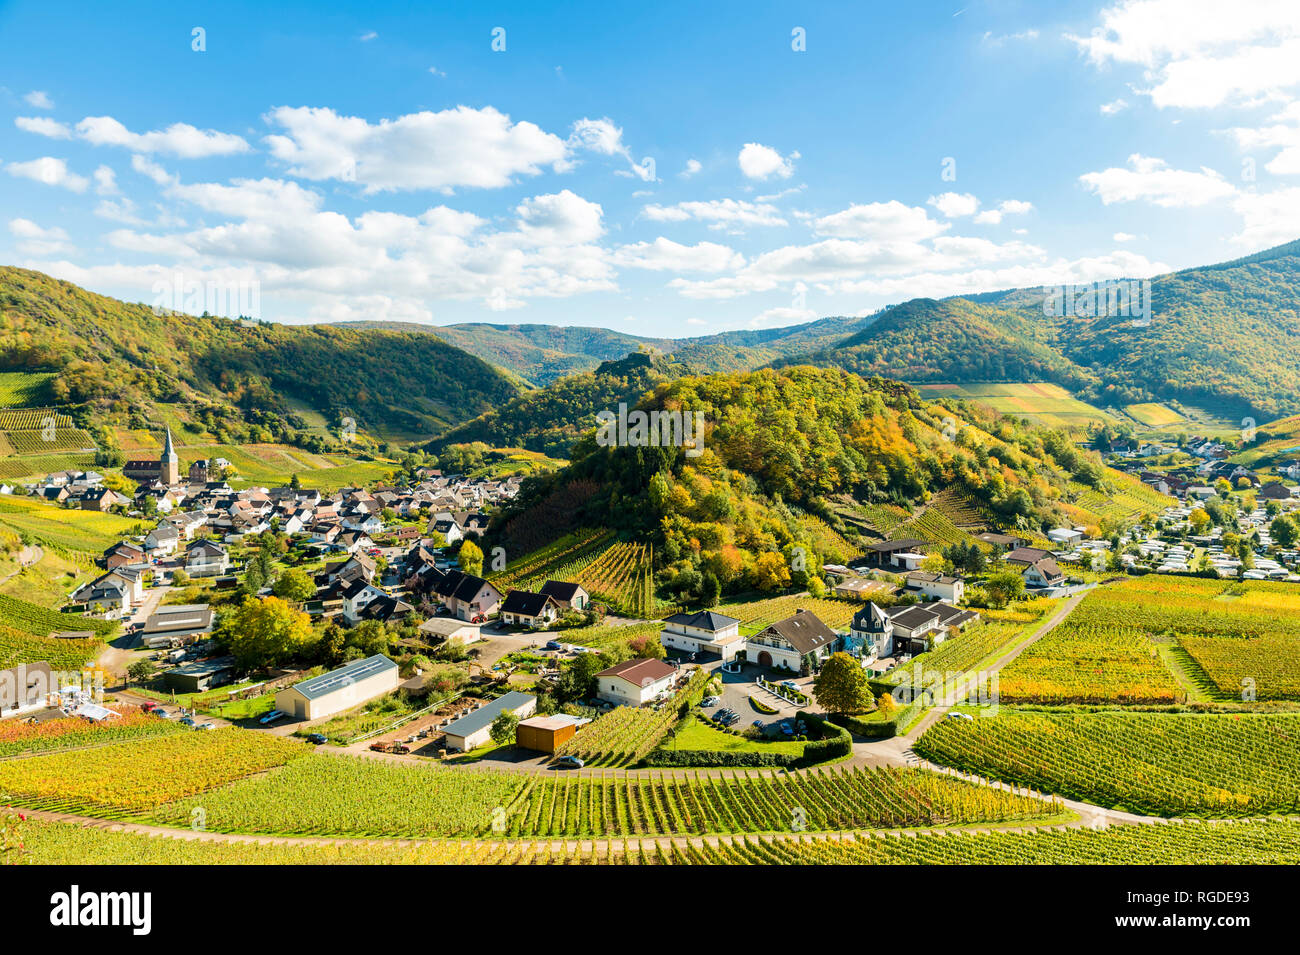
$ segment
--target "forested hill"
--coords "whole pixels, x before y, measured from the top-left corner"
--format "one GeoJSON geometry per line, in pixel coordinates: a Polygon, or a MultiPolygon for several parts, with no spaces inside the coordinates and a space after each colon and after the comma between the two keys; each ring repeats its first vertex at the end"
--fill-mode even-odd
{"type": "Polygon", "coordinates": [[[812,570],[827,553],[825,529],[837,524],[835,500],[920,506],[944,490],[966,499],[995,525],[1036,533],[1063,520],[1077,523],[1082,513],[1070,503],[1089,491],[1105,493],[1114,476],[1093,453],[1079,450],[1064,434],[1031,428],[974,407],[923,401],[913,389],[896,382],[807,367],[683,378],[658,385],[640,407],[704,412],[707,424],[703,453],[690,458],[682,447],[604,447],[589,432],[574,449],[570,466],[558,473],[529,481],[518,503],[494,525],[494,533],[508,542],[513,528],[535,527],[547,521],[559,502],[571,507],[576,494],[583,502],[567,519],[574,525],[607,526],[653,542],[663,592],[687,602],[705,597],[712,577],[724,592],[799,578],[794,548],[803,547],[812,570]]]}
{"type": "Polygon", "coordinates": [[[183,420],[198,420],[232,440],[292,440],[300,421],[294,407],[311,409],[335,423],[352,416],[363,431],[414,436],[436,434],[518,394],[519,388],[497,368],[431,335],[325,326],[291,326],[171,313],[161,317],[146,305],[121,302],[29,270],[0,267],[0,370],[55,371],[54,400],[69,407],[87,426],[156,427],[159,404],[172,405],[183,420]]]}
{"type": "Polygon", "coordinates": [[[1097,378],[1047,343],[1043,320],[1021,311],[976,304],[963,298],[942,300],[916,299],[886,310],[875,322],[829,349],[784,360],[781,364],[810,364],[839,367],[866,376],[885,376],[911,382],[1053,381],[1075,391],[1095,385],[1097,378]]]}
{"type": "Polygon", "coordinates": [[[604,362],[594,371],[567,376],[541,389],[525,393],[449,431],[428,445],[427,450],[437,453],[451,444],[481,442],[498,447],[520,447],[544,453],[551,457],[566,458],[582,433],[596,426],[596,414],[604,409],[615,413],[621,402],[634,407],[640,398],[655,385],[686,373],[683,367],[672,363],[663,356],[641,352],[629,355],[617,361],[604,362]]]}

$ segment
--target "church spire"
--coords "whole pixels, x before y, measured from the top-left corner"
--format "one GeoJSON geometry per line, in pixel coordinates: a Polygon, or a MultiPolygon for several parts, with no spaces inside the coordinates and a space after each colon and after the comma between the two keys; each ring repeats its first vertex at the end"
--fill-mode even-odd
{"type": "Polygon", "coordinates": [[[163,461],[175,460],[176,454],[174,450],[172,436],[169,425],[167,425],[165,433],[165,443],[163,451],[163,461]]]}

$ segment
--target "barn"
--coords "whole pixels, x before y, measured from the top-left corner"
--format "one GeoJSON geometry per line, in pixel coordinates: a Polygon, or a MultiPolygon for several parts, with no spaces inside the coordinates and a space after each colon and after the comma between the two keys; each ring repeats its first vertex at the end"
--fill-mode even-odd
{"type": "Polygon", "coordinates": [[[511,691],[452,722],[442,730],[446,735],[447,749],[467,752],[490,741],[491,723],[503,712],[510,711],[524,719],[536,712],[536,696],[518,691],[511,691]]]}
{"type": "Polygon", "coordinates": [[[399,669],[396,663],[382,653],[352,662],[325,674],[302,681],[277,693],[275,699],[275,708],[301,720],[312,720],[330,716],[352,708],[395,690],[399,682],[399,669]]]}

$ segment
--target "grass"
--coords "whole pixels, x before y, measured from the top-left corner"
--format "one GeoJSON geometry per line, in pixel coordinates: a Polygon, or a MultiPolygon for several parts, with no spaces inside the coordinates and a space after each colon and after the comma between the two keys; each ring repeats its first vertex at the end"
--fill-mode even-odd
{"type": "Polygon", "coordinates": [[[797,756],[803,755],[805,743],[797,741],[759,741],[729,734],[703,723],[694,716],[688,716],[681,724],[674,738],[667,741],[662,748],[666,749],[719,752],[757,752],[787,754],[797,756]]]}
{"type": "Polygon", "coordinates": [[[947,397],[974,401],[985,405],[1000,413],[1029,420],[1044,427],[1069,430],[1084,430],[1091,422],[1119,423],[1116,417],[1100,408],[1075,398],[1060,385],[1038,382],[1010,382],[973,384],[937,383],[915,385],[917,389],[925,398],[942,398],[947,397]]]}

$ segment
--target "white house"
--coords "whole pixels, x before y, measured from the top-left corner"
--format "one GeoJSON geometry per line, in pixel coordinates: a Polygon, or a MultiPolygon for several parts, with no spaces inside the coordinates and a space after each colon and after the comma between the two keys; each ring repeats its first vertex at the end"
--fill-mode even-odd
{"type": "Polygon", "coordinates": [[[945,600],[954,603],[960,602],[964,595],[964,581],[958,577],[922,571],[915,571],[906,576],[906,588],[917,592],[931,599],[945,600]]]}
{"type": "Polygon", "coordinates": [[[829,628],[811,611],[799,609],[794,615],[770,625],[756,635],[745,639],[745,648],[748,661],[766,667],[784,668],[796,674],[811,669],[815,664],[829,656],[836,639],[836,633],[829,628]]]}
{"type": "Polygon", "coordinates": [[[503,597],[499,590],[481,577],[466,574],[458,570],[449,570],[436,585],[435,591],[449,611],[459,619],[474,622],[477,616],[486,617],[496,613],[500,608],[503,597]]]}
{"type": "Polygon", "coordinates": [[[362,610],[376,599],[385,596],[383,591],[361,578],[351,583],[342,593],[342,616],[349,625],[354,625],[362,619],[362,610]]]}
{"type": "Polygon", "coordinates": [[[1065,576],[1054,559],[1045,557],[1025,567],[1021,574],[1027,587],[1048,587],[1060,585],[1065,582],[1065,576]]]}
{"type": "Polygon", "coordinates": [[[649,702],[670,691],[677,671],[674,667],[660,660],[652,659],[632,659],[618,664],[596,674],[598,698],[613,703],[632,706],[639,706],[649,702]]]}
{"type": "Polygon", "coordinates": [[[207,539],[199,539],[190,544],[186,551],[186,572],[192,577],[218,576],[228,572],[230,565],[230,559],[226,548],[220,543],[207,539]]]}
{"type": "Polygon", "coordinates": [[[502,622],[508,625],[538,627],[554,621],[562,611],[560,605],[548,595],[521,590],[511,590],[499,607],[502,622]]]}
{"type": "Polygon", "coordinates": [[[744,644],[739,632],[739,620],[711,611],[704,610],[693,613],[678,613],[666,618],[664,628],[661,633],[661,642],[665,647],[690,653],[703,652],[717,654],[724,662],[733,659],[744,644]]]}
{"type": "Polygon", "coordinates": [[[511,691],[452,722],[444,728],[447,748],[454,751],[468,752],[488,742],[491,737],[491,726],[498,716],[505,712],[512,712],[522,720],[536,713],[536,697],[519,691],[511,691]]]}
{"type": "Polygon", "coordinates": [[[1047,532],[1047,537],[1050,541],[1064,545],[1071,546],[1076,544],[1083,539],[1083,533],[1077,529],[1061,527],[1052,529],[1047,532]]]}

